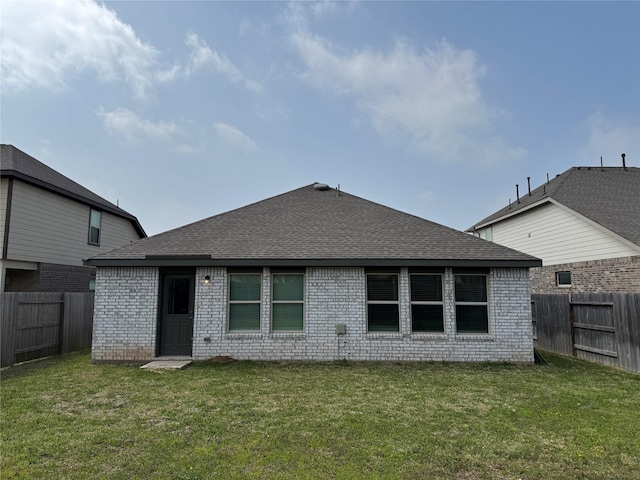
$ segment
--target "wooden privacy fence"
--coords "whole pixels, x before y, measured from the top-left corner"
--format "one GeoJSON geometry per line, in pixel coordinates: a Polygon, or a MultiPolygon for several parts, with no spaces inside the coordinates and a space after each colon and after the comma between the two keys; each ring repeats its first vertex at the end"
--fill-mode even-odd
{"type": "Polygon", "coordinates": [[[1,293],[0,298],[2,302],[0,322],[1,343],[0,359],[2,367],[33,359],[90,348],[92,331],[94,293],[23,292],[1,293]]]}
{"type": "Polygon", "coordinates": [[[534,344],[542,349],[618,367],[631,371],[640,372],[640,294],[552,294],[532,294],[532,312],[534,344]]]}

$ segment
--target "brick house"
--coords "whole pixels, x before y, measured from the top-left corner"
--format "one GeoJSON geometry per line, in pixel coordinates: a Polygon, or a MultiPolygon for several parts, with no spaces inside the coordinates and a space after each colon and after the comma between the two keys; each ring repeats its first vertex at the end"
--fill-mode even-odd
{"type": "Polygon", "coordinates": [[[541,258],[544,266],[530,269],[532,294],[586,293],[640,293],[640,167],[573,167],[537,188],[518,197],[516,201],[477,223],[467,230],[482,238],[541,258]]]}
{"type": "Polygon", "coordinates": [[[2,144],[0,148],[1,173],[0,188],[0,248],[2,252],[0,263],[0,292],[9,291],[87,292],[92,289],[95,276],[95,267],[83,266],[83,260],[147,236],[135,217],[13,146],[2,144]]]}
{"type": "Polygon", "coordinates": [[[529,276],[529,267],[541,265],[537,258],[319,184],[314,184],[157,235],[89,259],[85,264],[97,267],[92,357],[94,361],[145,361],[160,357],[202,360],[216,356],[229,356],[239,359],[364,360],[533,361],[529,276]]]}

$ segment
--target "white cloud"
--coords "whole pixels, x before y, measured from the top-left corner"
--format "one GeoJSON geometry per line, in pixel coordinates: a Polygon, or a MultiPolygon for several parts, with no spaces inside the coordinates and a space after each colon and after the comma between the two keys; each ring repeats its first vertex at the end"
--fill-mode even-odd
{"type": "Polygon", "coordinates": [[[621,166],[621,153],[626,153],[626,162],[627,166],[639,166],[640,158],[640,125],[635,121],[625,118],[619,118],[615,120],[608,118],[600,111],[596,111],[583,121],[583,126],[587,131],[587,142],[582,153],[585,162],[593,163],[602,156],[605,166],[621,166]]]}
{"type": "Polygon", "coordinates": [[[214,126],[216,133],[222,140],[230,146],[246,153],[250,153],[259,150],[256,144],[252,139],[237,128],[231,125],[223,123],[215,123],[214,126]]]}
{"type": "Polygon", "coordinates": [[[154,67],[158,53],[155,48],[141,41],[130,26],[120,21],[115,12],[92,1],[7,2],[3,3],[2,78],[4,87],[11,91],[18,91],[33,87],[39,87],[55,90],[66,89],[68,78],[89,71],[95,73],[101,81],[124,81],[128,83],[137,97],[144,96],[151,86],[154,67]]]}
{"type": "Polygon", "coordinates": [[[155,122],[143,118],[136,113],[126,108],[119,108],[111,112],[107,112],[100,108],[97,113],[102,118],[106,130],[110,133],[120,137],[128,143],[136,143],[143,140],[170,141],[179,131],[179,127],[173,122],[165,122],[161,121],[155,122]]]}
{"type": "Polygon", "coordinates": [[[214,51],[194,33],[187,34],[185,42],[191,51],[184,67],[179,61],[167,69],[161,66],[159,59],[160,53],[155,47],[140,40],[131,26],[122,22],[115,12],[91,0],[42,2],[28,1],[11,1],[3,3],[2,34],[2,81],[4,90],[9,92],[22,91],[31,88],[44,88],[56,91],[67,90],[70,79],[81,74],[92,73],[101,81],[108,82],[120,81],[129,84],[136,98],[141,98],[148,94],[157,82],[167,83],[182,78],[187,78],[207,66],[253,92],[262,92],[262,86],[257,82],[246,78],[226,56],[214,51]]]}
{"type": "Polygon", "coordinates": [[[486,70],[478,61],[474,51],[457,48],[444,40],[434,47],[417,50],[407,42],[399,40],[389,52],[368,49],[348,51],[309,31],[307,25],[312,15],[305,12],[304,8],[296,4],[288,10],[286,19],[292,28],[290,43],[299,54],[305,67],[303,78],[317,88],[337,94],[351,96],[362,112],[367,115],[375,129],[382,134],[408,138],[415,148],[443,161],[465,158],[484,163],[521,157],[524,153],[521,149],[511,148],[494,132],[493,120],[494,112],[483,100],[479,82],[486,70]]]}

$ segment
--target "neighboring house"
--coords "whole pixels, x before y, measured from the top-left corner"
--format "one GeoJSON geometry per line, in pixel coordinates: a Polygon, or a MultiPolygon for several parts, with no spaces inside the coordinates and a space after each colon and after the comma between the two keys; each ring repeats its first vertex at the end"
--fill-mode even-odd
{"type": "Polygon", "coordinates": [[[159,357],[185,357],[198,360],[227,355],[239,359],[512,361],[529,362],[533,361],[529,277],[529,267],[541,265],[539,259],[320,184],[314,184],[148,238],[84,262],[97,268],[92,357],[94,361],[145,361],[159,357]]]}
{"type": "Polygon", "coordinates": [[[468,231],[488,240],[542,258],[543,267],[531,269],[532,293],[640,293],[640,167],[573,167],[532,191],[522,195],[514,202],[474,225],[468,231]]]}
{"type": "Polygon", "coordinates": [[[11,145],[2,144],[0,148],[1,179],[0,188],[0,246],[2,253],[0,264],[1,280],[0,291],[55,291],[82,292],[92,290],[95,277],[95,268],[83,266],[83,260],[147,236],[135,217],[11,145]]]}

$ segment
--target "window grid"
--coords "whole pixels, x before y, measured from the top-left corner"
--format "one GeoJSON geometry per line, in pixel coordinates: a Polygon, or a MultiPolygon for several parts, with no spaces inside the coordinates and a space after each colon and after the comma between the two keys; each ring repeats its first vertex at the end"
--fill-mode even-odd
{"type": "Polygon", "coordinates": [[[400,304],[399,297],[399,275],[395,273],[367,273],[367,332],[400,332],[400,321],[399,308],[400,304]],[[380,282],[385,277],[396,278],[392,283],[394,291],[383,292],[380,288],[380,282]],[[371,297],[377,294],[383,296],[390,295],[391,298],[379,300],[372,300],[371,297]],[[377,276],[377,284],[374,288],[373,280],[377,276]]]}
{"type": "Polygon", "coordinates": [[[89,229],[88,234],[88,244],[93,245],[99,246],[101,238],[101,226],[102,212],[94,209],[90,209],[89,229]]]}
{"type": "Polygon", "coordinates": [[[304,274],[300,273],[274,273],[271,277],[271,329],[275,332],[300,332],[304,330],[304,274]],[[301,278],[301,293],[299,299],[291,298],[281,299],[276,299],[276,285],[275,277],[285,277],[287,276],[292,277],[297,276],[301,278]],[[280,324],[281,320],[278,316],[278,311],[289,315],[293,314],[300,319],[293,319],[300,325],[293,328],[283,328],[280,324]],[[280,308],[277,306],[288,306],[293,307],[299,305],[301,308],[280,308]]]}
{"type": "MultiPolygon", "coordinates": [[[[261,301],[262,277],[261,279],[261,274],[242,273],[242,274],[233,273],[228,275],[229,281],[228,306],[229,304],[228,315],[228,332],[253,332],[260,331],[261,301]],[[232,299],[234,296],[234,277],[254,277],[258,279],[257,298],[237,300],[239,299],[232,299]],[[246,324],[247,319],[245,317],[245,326],[234,326],[235,320],[233,313],[234,310],[240,311],[241,309],[234,309],[235,305],[239,306],[244,305],[253,305],[257,306],[257,319],[254,319],[252,323],[257,324],[252,327],[247,327],[246,324]]],[[[241,324],[243,322],[237,322],[241,324]]]]}
{"type": "Polygon", "coordinates": [[[424,273],[420,274],[410,274],[410,293],[411,315],[411,320],[412,332],[427,333],[444,333],[444,295],[443,291],[444,287],[443,276],[442,274],[429,274],[424,273]],[[415,300],[414,297],[413,280],[419,277],[439,277],[439,288],[437,292],[440,300],[415,300]],[[440,312],[439,324],[437,329],[432,328],[418,327],[418,320],[416,310],[422,310],[419,308],[414,308],[414,306],[440,306],[440,312]]]}
{"type": "MultiPolygon", "coordinates": [[[[488,290],[488,275],[484,274],[454,274],[456,321],[456,329],[457,333],[468,334],[484,334],[489,333],[488,290]],[[484,300],[480,301],[458,300],[458,296],[459,292],[457,286],[457,279],[465,277],[484,277],[482,296],[484,300]],[[467,325],[477,322],[477,318],[472,318],[472,315],[469,315],[471,311],[479,312],[481,317],[482,328],[472,326],[470,327],[467,325]],[[461,328],[461,325],[466,326],[466,328],[461,328]],[[463,307],[472,307],[471,309],[463,307]]],[[[469,292],[460,292],[463,294],[469,292]]]]}

